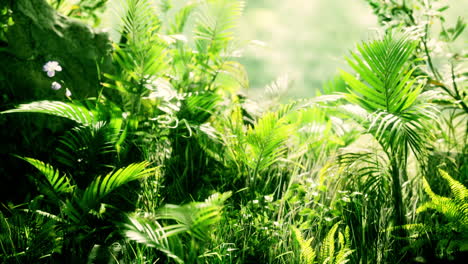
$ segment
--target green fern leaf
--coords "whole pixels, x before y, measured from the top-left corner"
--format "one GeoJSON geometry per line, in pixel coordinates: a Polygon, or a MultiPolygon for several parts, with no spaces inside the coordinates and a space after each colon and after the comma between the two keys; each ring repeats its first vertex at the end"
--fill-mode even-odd
{"type": "Polygon", "coordinates": [[[468,197],[468,189],[462,184],[451,177],[448,173],[441,169],[439,169],[439,172],[442,177],[447,181],[452,192],[457,200],[461,201],[465,201],[468,197]]]}
{"type": "Polygon", "coordinates": [[[301,263],[308,264],[313,264],[315,260],[316,255],[314,250],[311,246],[312,238],[305,240],[301,233],[299,229],[295,227],[292,227],[293,233],[295,239],[298,243],[300,247],[301,253],[301,263]]]}

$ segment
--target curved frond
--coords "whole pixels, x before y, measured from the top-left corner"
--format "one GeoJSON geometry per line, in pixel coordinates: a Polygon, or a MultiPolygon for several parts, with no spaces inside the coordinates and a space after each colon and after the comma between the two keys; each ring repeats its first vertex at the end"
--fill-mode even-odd
{"type": "Polygon", "coordinates": [[[148,176],[154,172],[155,168],[145,168],[150,164],[147,162],[142,162],[140,163],[135,163],[123,168],[121,168],[114,172],[109,173],[104,177],[99,176],[86,188],[80,201],[81,206],[82,206],[86,209],[91,209],[95,207],[105,196],[119,187],[131,181],[139,179],[148,176]]]}
{"type": "Polygon", "coordinates": [[[295,227],[292,227],[292,231],[293,236],[299,245],[300,246],[301,258],[301,263],[308,264],[313,264],[315,260],[316,254],[314,250],[311,246],[312,238],[305,240],[301,233],[299,229],[295,227]]]}
{"type": "Polygon", "coordinates": [[[227,48],[228,43],[233,39],[234,29],[236,28],[238,19],[242,14],[245,4],[243,0],[205,0],[200,5],[200,10],[197,14],[196,24],[194,32],[195,44],[198,52],[204,54],[218,54],[227,48]]]}
{"type": "Polygon", "coordinates": [[[158,221],[146,219],[146,218],[135,215],[128,217],[129,222],[123,225],[124,235],[131,240],[145,245],[149,247],[153,247],[162,252],[178,263],[184,263],[184,262],[179,255],[181,255],[182,241],[176,235],[187,231],[185,225],[178,224],[166,226],[162,226],[158,221]]]}
{"type": "Polygon", "coordinates": [[[188,233],[195,238],[199,240],[204,241],[208,239],[212,229],[221,219],[223,204],[226,199],[230,197],[231,193],[227,193],[219,194],[215,194],[210,197],[204,202],[194,202],[182,206],[169,204],[160,209],[157,216],[158,219],[163,219],[174,220],[178,223],[186,227],[188,233]]]}
{"type": "Polygon", "coordinates": [[[456,199],[460,200],[461,201],[465,201],[468,197],[468,189],[462,184],[456,180],[451,177],[448,173],[443,170],[439,169],[439,172],[442,177],[448,182],[450,188],[456,199]]]}
{"type": "Polygon", "coordinates": [[[427,178],[423,178],[423,187],[425,191],[431,199],[431,201],[424,204],[416,210],[417,212],[421,212],[426,210],[430,208],[435,210],[442,214],[450,220],[462,225],[461,228],[468,229],[468,204],[466,199],[466,195],[468,192],[466,187],[452,178],[444,171],[440,170],[442,177],[447,180],[452,191],[455,197],[451,198],[441,196],[434,193],[426,179],[427,178]]]}
{"type": "Polygon", "coordinates": [[[71,193],[74,186],[70,183],[70,179],[64,175],[61,176],[59,170],[54,168],[50,165],[36,159],[25,157],[19,157],[32,165],[40,171],[45,177],[52,188],[57,194],[64,193],[71,193]]]}
{"type": "Polygon", "coordinates": [[[99,122],[91,126],[78,126],[67,132],[60,140],[60,145],[57,149],[57,160],[68,167],[73,169],[86,171],[87,173],[94,172],[98,173],[100,168],[109,167],[112,162],[112,154],[116,152],[115,146],[117,139],[118,139],[114,129],[105,122],[99,122]]]}
{"type": "Polygon", "coordinates": [[[96,114],[82,105],[77,103],[67,103],[59,101],[39,101],[26,104],[20,104],[17,108],[1,112],[2,114],[11,113],[40,113],[52,115],[69,119],[78,123],[85,126],[93,124],[98,121],[96,114]]]}

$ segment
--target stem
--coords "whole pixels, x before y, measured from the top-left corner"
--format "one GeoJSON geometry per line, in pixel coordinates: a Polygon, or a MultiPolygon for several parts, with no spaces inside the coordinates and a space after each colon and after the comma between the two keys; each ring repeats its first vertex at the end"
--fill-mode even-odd
{"type": "Polygon", "coordinates": [[[396,241],[397,243],[395,248],[401,251],[397,252],[400,254],[403,253],[402,249],[406,246],[407,242],[406,238],[407,236],[407,232],[403,226],[406,225],[405,208],[403,202],[401,181],[400,180],[402,173],[403,168],[399,168],[396,158],[398,156],[392,155],[391,167],[392,187],[392,191],[394,203],[395,215],[394,213],[395,219],[396,235],[400,238],[404,238],[396,241]]]}
{"type": "Polygon", "coordinates": [[[453,96],[460,104],[466,113],[468,113],[468,107],[465,102],[464,102],[462,97],[460,95],[457,84],[455,80],[455,76],[453,62],[451,65],[451,75],[453,87],[455,92],[455,96],[453,96]]]}

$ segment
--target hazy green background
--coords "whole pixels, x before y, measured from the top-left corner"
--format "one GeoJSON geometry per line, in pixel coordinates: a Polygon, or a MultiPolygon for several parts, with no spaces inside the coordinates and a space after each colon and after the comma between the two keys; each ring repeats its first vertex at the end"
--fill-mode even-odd
{"type": "Polygon", "coordinates": [[[266,48],[257,47],[248,49],[242,62],[246,65],[248,71],[252,89],[257,90],[264,87],[279,76],[286,74],[295,82],[286,95],[294,97],[312,96],[321,86],[323,82],[333,77],[336,73],[338,68],[344,65],[343,58],[356,43],[371,36],[377,26],[377,20],[364,0],[290,0],[286,1],[268,0],[256,0],[247,2],[247,8],[241,26],[241,32],[242,38],[260,40],[267,44],[266,48]]]}
{"type": "MultiPolygon", "coordinates": [[[[242,41],[257,40],[264,42],[265,46],[256,45],[248,47],[240,60],[247,68],[251,85],[250,94],[257,94],[262,93],[264,87],[281,76],[287,74],[294,82],[290,89],[286,92],[285,97],[311,97],[322,87],[323,83],[336,75],[338,68],[346,67],[344,57],[361,41],[374,37],[378,28],[377,19],[365,0],[290,0],[286,1],[272,0],[247,0],[245,13],[240,22],[239,36],[242,41]]],[[[468,9],[468,0],[439,0],[439,4],[448,3],[451,8],[445,13],[448,21],[455,23],[457,16],[465,16],[468,9]]],[[[107,10],[103,17],[103,27],[114,25],[118,20],[115,14],[117,3],[122,0],[110,0],[107,10]]],[[[468,33],[459,40],[459,47],[465,47],[468,39],[468,33]]],[[[173,0],[174,10],[183,5],[186,0],[173,0]]]]}

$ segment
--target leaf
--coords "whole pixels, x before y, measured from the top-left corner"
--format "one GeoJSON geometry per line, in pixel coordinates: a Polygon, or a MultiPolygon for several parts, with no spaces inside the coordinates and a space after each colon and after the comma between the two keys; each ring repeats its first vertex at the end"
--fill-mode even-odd
{"type": "Polygon", "coordinates": [[[45,177],[52,188],[57,194],[68,193],[72,192],[74,186],[70,184],[70,179],[64,175],[60,177],[60,173],[57,168],[56,170],[50,165],[38,160],[32,158],[24,157],[18,157],[26,161],[32,165],[40,171],[45,177]]]}
{"type": "Polygon", "coordinates": [[[79,202],[83,209],[87,210],[95,208],[98,203],[107,195],[119,187],[131,181],[139,179],[148,176],[154,172],[155,168],[146,168],[150,164],[147,162],[140,162],[131,164],[114,172],[109,173],[104,177],[99,176],[85,189],[82,197],[79,202]]]}
{"type": "Polygon", "coordinates": [[[411,40],[409,35],[395,37],[388,33],[384,38],[359,45],[358,49],[359,53],[353,53],[347,60],[349,64],[359,75],[359,79],[348,73],[341,70],[341,75],[350,88],[345,98],[350,102],[367,111],[370,115],[364,120],[365,115],[352,113],[352,117],[363,125],[379,142],[386,152],[391,151],[406,158],[408,148],[419,158],[425,149],[424,143],[431,137],[429,120],[437,118],[437,109],[425,101],[427,97],[421,95],[423,83],[416,80],[412,76],[414,69],[410,69],[411,57],[419,42],[411,40]]]}
{"type": "Polygon", "coordinates": [[[295,227],[292,227],[293,235],[294,238],[298,243],[300,247],[301,257],[301,263],[308,264],[313,264],[315,260],[316,255],[315,252],[311,246],[312,238],[305,240],[301,233],[299,229],[295,227]]]}
{"type": "Polygon", "coordinates": [[[1,114],[14,113],[42,113],[52,115],[69,119],[78,123],[85,126],[93,124],[97,122],[98,118],[94,112],[89,110],[85,107],[77,102],[73,103],[68,103],[57,101],[39,101],[26,104],[22,104],[17,107],[18,108],[0,112],[1,114]]]}
{"type": "Polygon", "coordinates": [[[187,231],[183,225],[171,225],[164,227],[157,221],[152,221],[136,215],[128,216],[129,223],[123,225],[124,230],[123,232],[126,237],[131,240],[149,247],[153,247],[159,250],[178,263],[184,263],[181,256],[176,255],[182,253],[173,251],[180,251],[176,249],[182,247],[182,243],[176,235],[187,231]],[[173,246],[177,244],[177,247],[173,246]],[[172,242],[170,241],[172,237],[172,242]]]}
{"type": "Polygon", "coordinates": [[[242,14],[245,4],[243,0],[205,0],[200,5],[200,9],[197,13],[196,22],[194,32],[195,44],[198,52],[202,54],[208,54],[217,55],[222,51],[226,49],[228,44],[233,38],[235,28],[236,28],[238,19],[242,14]]]}
{"type": "Polygon", "coordinates": [[[189,234],[200,241],[204,241],[209,238],[211,229],[221,220],[221,215],[224,201],[231,196],[230,192],[222,194],[217,194],[213,195],[204,202],[202,203],[192,203],[181,206],[169,204],[158,210],[157,219],[171,219],[184,226],[189,234]]]}

